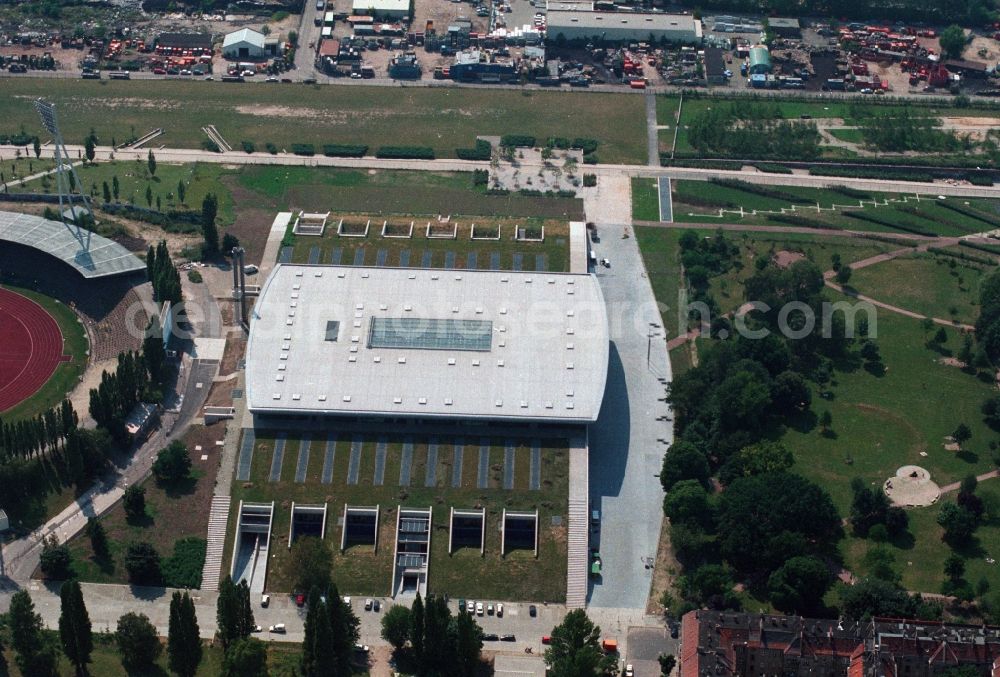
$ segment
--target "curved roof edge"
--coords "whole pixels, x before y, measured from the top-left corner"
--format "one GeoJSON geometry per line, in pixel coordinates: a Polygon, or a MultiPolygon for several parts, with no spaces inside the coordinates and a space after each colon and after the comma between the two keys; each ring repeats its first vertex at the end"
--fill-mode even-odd
{"type": "Polygon", "coordinates": [[[145,262],[121,245],[95,233],[82,232],[79,238],[63,223],[24,213],[0,211],[0,240],[30,247],[58,259],[73,268],[86,279],[92,279],[138,272],[145,269],[145,262]]]}

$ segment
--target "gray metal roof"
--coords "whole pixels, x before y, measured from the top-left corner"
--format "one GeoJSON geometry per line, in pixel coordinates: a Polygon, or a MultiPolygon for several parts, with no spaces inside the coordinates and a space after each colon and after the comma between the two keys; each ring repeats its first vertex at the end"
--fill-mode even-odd
{"type": "Polygon", "coordinates": [[[592,29],[620,29],[670,31],[685,31],[698,38],[702,36],[701,21],[691,15],[681,14],[671,14],[660,12],[619,12],[589,11],[585,9],[566,9],[550,6],[547,12],[546,19],[550,34],[554,34],[554,28],[573,27],[592,29]]]}
{"type": "MultiPolygon", "coordinates": [[[[257,414],[338,414],[466,419],[511,419],[568,422],[596,421],[604,392],[609,353],[609,338],[605,305],[596,277],[588,274],[295,265],[279,264],[264,285],[252,315],[246,365],[248,406],[257,414]],[[467,321],[477,337],[473,349],[464,341],[392,343],[399,347],[375,348],[370,343],[371,326],[387,319],[467,321]],[[492,338],[486,351],[478,335],[484,323],[492,323],[492,338]],[[328,322],[340,322],[336,340],[329,340],[328,322]]],[[[428,332],[440,330],[441,322],[426,322],[428,332]]],[[[404,331],[419,331],[419,323],[407,322],[404,331]]]]}
{"type": "MultiPolygon", "coordinates": [[[[85,243],[78,240],[74,233],[62,223],[23,213],[0,211],[0,240],[19,244],[34,248],[61,260],[75,269],[84,277],[89,279],[116,275],[144,270],[145,263],[118,243],[93,233],[89,234],[89,247],[84,248],[85,243]]],[[[80,239],[87,237],[85,232],[80,239]]]]}

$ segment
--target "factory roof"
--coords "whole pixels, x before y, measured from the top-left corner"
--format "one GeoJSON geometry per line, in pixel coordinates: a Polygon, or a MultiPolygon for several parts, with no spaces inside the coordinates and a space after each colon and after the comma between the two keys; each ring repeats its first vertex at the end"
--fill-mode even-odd
{"type": "Polygon", "coordinates": [[[67,226],[62,223],[23,213],[0,211],[0,240],[31,247],[61,260],[72,267],[85,278],[97,278],[145,270],[145,263],[120,244],[99,235],[67,226]]]}
{"type": "Polygon", "coordinates": [[[367,10],[375,13],[392,11],[399,12],[409,12],[411,5],[410,0],[353,0],[352,8],[354,12],[363,11],[367,10]]]}
{"type": "Polygon", "coordinates": [[[249,408],[256,414],[336,414],[465,419],[508,419],[571,422],[596,421],[603,396],[609,357],[609,339],[605,307],[597,279],[590,274],[294,265],[277,265],[262,289],[252,317],[247,353],[247,392],[249,408]]]}
{"type": "Polygon", "coordinates": [[[620,29],[689,31],[698,38],[702,37],[702,23],[691,15],[683,14],[671,14],[659,12],[602,12],[583,9],[562,9],[550,5],[547,14],[547,25],[550,33],[555,33],[555,29],[565,26],[597,29],[608,28],[620,29]]]}
{"type": "Polygon", "coordinates": [[[223,49],[245,42],[247,42],[259,48],[263,49],[265,42],[265,36],[258,32],[248,28],[245,28],[229,33],[224,37],[223,49]]]}

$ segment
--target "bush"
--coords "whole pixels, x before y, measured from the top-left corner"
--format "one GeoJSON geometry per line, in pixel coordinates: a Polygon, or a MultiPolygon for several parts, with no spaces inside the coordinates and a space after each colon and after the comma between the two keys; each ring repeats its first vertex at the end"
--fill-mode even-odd
{"type": "Polygon", "coordinates": [[[598,156],[594,153],[590,153],[583,156],[583,160],[584,164],[594,165],[599,163],[598,156]]]}
{"type": "Polygon", "coordinates": [[[204,139],[201,143],[201,147],[205,150],[211,152],[220,153],[221,149],[216,142],[210,139],[204,139]]]}
{"type": "MultiPolygon", "coordinates": [[[[954,258],[982,265],[993,266],[998,263],[995,259],[944,249],[937,247],[928,247],[927,251],[940,255],[954,258]]],[[[961,240],[959,244],[963,244],[961,240]]]]}
{"type": "Polygon", "coordinates": [[[964,176],[971,184],[979,186],[994,186],[994,179],[991,174],[981,173],[969,173],[964,176]]]}
{"type": "Polygon", "coordinates": [[[160,556],[152,545],[147,542],[133,542],[128,545],[124,558],[124,564],[130,583],[141,585],[158,585],[162,580],[160,561],[160,556]]]}
{"type": "Polygon", "coordinates": [[[487,141],[480,139],[476,141],[476,144],[473,149],[465,148],[460,148],[456,149],[456,154],[459,159],[466,160],[487,161],[491,159],[492,151],[492,145],[487,141]]]}
{"type": "Polygon", "coordinates": [[[199,271],[192,269],[188,271],[187,276],[190,282],[195,283],[200,283],[204,280],[199,271]]]}
{"type": "Polygon", "coordinates": [[[536,140],[534,136],[526,135],[509,134],[501,136],[501,146],[510,147],[534,147],[536,140]]]}
{"type": "Polygon", "coordinates": [[[203,569],[206,555],[207,543],[205,539],[196,537],[186,537],[175,542],[173,555],[163,561],[161,567],[164,585],[169,587],[197,589],[201,587],[203,569]]]}
{"type": "Polygon", "coordinates": [[[489,175],[489,171],[481,169],[477,169],[472,172],[473,186],[488,185],[489,175]]]}
{"type": "Polygon", "coordinates": [[[223,254],[228,256],[231,253],[232,249],[239,246],[239,239],[234,235],[228,232],[223,235],[221,247],[223,254]]]}
{"type": "Polygon", "coordinates": [[[328,144],[323,146],[323,154],[328,157],[364,157],[368,150],[368,145],[328,144]]]}
{"type": "Polygon", "coordinates": [[[572,140],[570,148],[582,150],[585,155],[594,153],[596,150],[599,143],[596,139],[577,137],[572,140]]]}
{"type": "Polygon", "coordinates": [[[768,173],[783,174],[793,174],[792,169],[784,165],[773,163],[755,163],[755,167],[760,171],[768,173]]]}
{"type": "Polygon", "coordinates": [[[174,441],[164,449],[160,450],[152,467],[152,472],[160,482],[176,482],[187,477],[191,468],[191,459],[187,448],[181,441],[174,441]]]}
{"type": "Polygon", "coordinates": [[[291,146],[293,154],[305,156],[313,156],[315,153],[315,149],[313,144],[304,144],[298,143],[291,146]]]}
{"type": "Polygon", "coordinates": [[[255,144],[251,141],[247,141],[245,140],[241,142],[242,148],[246,153],[251,154],[255,152],[255,144]]]}
{"type": "Polygon", "coordinates": [[[597,185],[597,174],[583,174],[583,187],[593,187],[597,185]]]}
{"type": "Polygon", "coordinates": [[[277,154],[278,150],[275,144],[271,142],[267,142],[265,145],[267,152],[273,155],[277,154]]]}
{"type": "Polygon", "coordinates": [[[435,154],[433,148],[420,146],[381,146],[376,153],[376,157],[382,159],[435,159],[435,154]]]}
{"type": "Polygon", "coordinates": [[[570,148],[572,143],[570,139],[563,137],[549,137],[546,142],[546,147],[565,150],[570,148]]]}

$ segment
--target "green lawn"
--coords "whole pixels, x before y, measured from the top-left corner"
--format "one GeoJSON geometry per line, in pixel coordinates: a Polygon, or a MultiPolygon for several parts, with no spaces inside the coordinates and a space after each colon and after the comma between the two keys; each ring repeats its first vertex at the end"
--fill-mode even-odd
{"type": "Polygon", "coordinates": [[[678,336],[681,328],[686,323],[679,316],[680,299],[679,294],[683,284],[681,277],[678,240],[683,231],[649,226],[633,228],[635,233],[655,298],[661,306],[661,317],[668,340],[678,336]]]}
{"type": "Polygon", "coordinates": [[[601,143],[597,153],[602,162],[644,163],[646,159],[645,103],[643,97],[589,92],[539,92],[489,89],[409,88],[283,85],[262,86],[193,81],[102,81],[64,80],[56,90],[43,80],[3,79],[4,96],[0,103],[3,128],[12,132],[24,127],[27,133],[41,133],[40,124],[30,102],[43,95],[58,106],[63,135],[69,143],[81,143],[92,127],[103,144],[162,127],[166,132],[156,141],[171,147],[198,148],[207,137],[200,128],[211,123],[235,149],[244,140],[253,141],[262,152],[268,141],[285,150],[297,143],[330,144],[367,144],[372,152],[381,145],[420,145],[433,147],[439,157],[455,157],[455,148],[473,146],[477,135],[530,134],[542,139],[552,136],[581,136],[597,138],[601,143]]]}
{"type": "Polygon", "coordinates": [[[313,211],[363,212],[377,214],[509,216],[560,218],[567,220],[583,220],[582,199],[513,195],[487,195],[482,187],[473,187],[471,173],[371,171],[281,166],[256,166],[242,169],[239,173],[240,185],[274,200],[280,208],[295,208],[313,211]]]}
{"type": "MultiPolygon", "coordinates": [[[[116,644],[112,636],[98,633],[99,628],[94,628],[94,647],[88,670],[89,675],[104,677],[126,677],[127,673],[121,663],[116,644]]],[[[292,677],[297,674],[297,669],[301,654],[301,645],[268,641],[267,646],[269,674],[273,677],[292,677]]],[[[196,677],[215,677],[221,673],[224,654],[221,647],[211,644],[204,644],[202,657],[196,677]]],[[[5,649],[4,654],[11,677],[30,677],[22,675],[14,660],[14,652],[10,649],[9,630],[3,635],[5,649]]],[[[156,663],[157,669],[155,675],[169,675],[167,658],[165,649],[156,663]]],[[[76,674],[68,661],[63,656],[60,661],[58,674],[62,677],[70,677],[76,674]]],[[[58,635],[52,631],[52,641],[58,645],[58,635]]]]}
{"type": "MultiPolygon", "coordinates": [[[[19,179],[38,173],[52,169],[55,165],[54,161],[50,159],[36,159],[33,154],[29,151],[29,157],[24,157],[23,152],[21,157],[16,159],[8,158],[0,161],[0,185],[14,180],[19,179]]],[[[18,186],[15,190],[21,190],[18,186]]]]}
{"type": "Polygon", "coordinates": [[[983,277],[993,269],[981,265],[964,262],[951,257],[926,253],[916,253],[855,271],[850,279],[850,286],[865,294],[894,305],[926,315],[971,324],[978,314],[979,285],[983,277]]]}
{"type": "MultiPolygon", "coordinates": [[[[933,480],[942,485],[959,480],[967,474],[985,472],[991,468],[987,444],[995,435],[983,424],[979,406],[993,391],[990,386],[954,367],[941,363],[941,355],[925,347],[928,336],[920,321],[883,311],[877,314],[877,343],[888,372],[878,378],[862,368],[837,371],[830,401],[814,397],[813,409],[817,414],[828,409],[832,415],[834,436],[823,436],[812,421],[790,426],[782,440],[796,453],[796,471],[826,486],[842,514],[847,514],[851,495],[849,483],[855,475],[868,483],[880,484],[904,464],[915,464],[929,469],[933,480]],[[964,421],[974,432],[965,452],[957,453],[944,450],[944,438],[964,421]]],[[[949,329],[946,347],[954,351],[961,345],[958,331],[949,329]]],[[[831,293],[832,301],[845,298],[831,293]]]]}
{"type": "Polygon", "coordinates": [[[837,139],[848,143],[861,144],[864,142],[864,137],[861,129],[855,128],[834,128],[828,130],[831,135],[837,139]]]}
{"type": "Polygon", "coordinates": [[[632,204],[632,216],[633,220],[650,221],[660,221],[659,192],[656,179],[631,178],[632,204]]]}
{"type": "MultiPolygon", "coordinates": [[[[326,443],[313,441],[305,483],[293,482],[299,446],[298,440],[287,440],[280,482],[269,482],[274,443],[272,436],[259,433],[251,467],[251,482],[233,485],[233,520],[240,500],[276,502],[266,589],[281,593],[293,589],[293,575],[288,540],[291,501],[302,503],[328,503],[329,512],[326,539],[334,551],[333,578],[342,593],[362,595],[386,595],[390,592],[397,506],[433,508],[429,589],[454,596],[475,595],[507,600],[538,600],[561,601],[565,598],[566,536],[565,520],[568,492],[568,454],[564,443],[542,441],[541,491],[529,490],[530,441],[518,440],[513,490],[502,489],[504,438],[492,438],[489,455],[489,488],[477,489],[479,438],[467,438],[463,458],[462,487],[452,488],[453,438],[439,439],[435,486],[425,487],[430,439],[415,436],[410,486],[399,486],[403,437],[387,435],[387,459],[383,485],[374,485],[376,436],[364,436],[357,485],[347,483],[352,436],[341,435],[335,450],[333,482],[327,486],[320,482],[326,443]],[[503,509],[540,510],[539,557],[517,550],[500,557],[499,520],[503,509]],[[485,506],[487,517],[485,556],[464,550],[448,555],[449,507],[468,508],[485,506]],[[340,554],[341,529],[337,525],[345,504],[381,506],[378,552],[367,546],[354,546],[340,554]],[[559,526],[552,525],[552,516],[564,517],[559,526]]],[[[229,567],[232,542],[227,543],[224,564],[229,567]]]]}
{"type": "Polygon", "coordinates": [[[569,267],[568,223],[559,220],[481,218],[455,219],[458,229],[456,239],[428,238],[426,234],[427,219],[377,217],[373,215],[332,214],[329,219],[324,236],[294,236],[293,262],[307,263],[319,252],[318,262],[330,263],[336,249],[341,250],[341,264],[377,265],[381,251],[385,254],[384,266],[402,266],[404,252],[409,252],[408,267],[423,267],[425,253],[431,254],[429,267],[440,268],[448,266],[448,252],[455,254],[451,267],[467,269],[470,254],[476,253],[476,268],[490,268],[492,254],[500,254],[499,268],[513,270],[515,257],[520,256],[522,270],[537,270],[537,255],[545,256],[545,270],[564,273],[569,267]],[[341,217],[348,223],[364,224],[371,220],[368,237],[350,237],[337,235],[337,225],[341,217]],[[515,227],[545,228],[544,242],[514,241],[513,236],[515,227]],[[414,222],[412,238],[381,237],[381,228],[385,220],[407,229],[414,222]],[[475,222],[477,234],[496,233],[498,224],[504,237],[500,240],[471,240],[471,226],[475,222]],[[355,258],[359,250],[363,252],[360,260],[355,258]]]}
{"type": "Polygon", "coordinates": [[[33,395],[19,404],[1,413],[4,419],[11,421],[33,416],[59,404],[78,382],[80,376],[86,368],[88,357],[86,353],[89,345],[86,332],[73,310],[52,298],[27,289],[5,285],[4,288],[23,295],[39,304],[56,320],[63,337],[63,354],[72,357],[69,361],[60,363],[50,379],[33,395]]]}
{"type": "MultiPolygon", "coordinates": [[[[118,177],[120,186],[119,203],[132,203],[141,207],[156,206],[156,197],[160,198],[162,211],[174,209],[200,211],[203,198],[208,193],[213,193],[219,197],[219,223],[224,226],[234,222],[234,205],[230,194],[220,181],[221,177],[232,172],[221,165],[196,163],[182,165],[157,163],[155,175],[150,175],[146,160],[103,162],[81,166],[76,169],[84,191],[91,195],[98,206],[103,203],[103,183],[113,186],[113,177],[118,177]],[[185,198],[183,203],[179,200],[178,185],[182,180],[185,186],[185,198]],[[146,204],[146,187],[152,190],[152,204],[146,204]]],[[[29,192],[55,193],[57,188],[55,180],[44,177],[25,184],[22,189],[29,192]]],[[[198,227],[192,226],[192,232],[196,232],[198,227]]]]}

